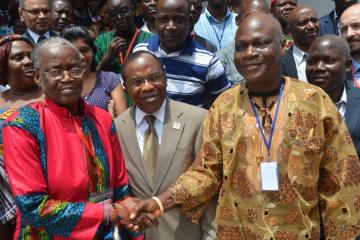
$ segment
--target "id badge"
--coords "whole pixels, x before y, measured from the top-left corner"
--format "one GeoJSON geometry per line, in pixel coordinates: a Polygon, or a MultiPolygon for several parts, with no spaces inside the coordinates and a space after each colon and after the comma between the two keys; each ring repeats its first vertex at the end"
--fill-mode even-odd
{"type": "Polygon", "coordinates": [[[98,192],[90,193],[89,196],[89,202],[96,203],[110,203],[113,196],[113,189],[111,188],[109,188],[102,192],[98,192]]]}
{"type": "Polygon", "coordinates": [[[279,190],[279,186],[278,169],[277,162],[261,162],[260,165],[261,188],[262,190],[263,191],[277,191],[279,190]]]}

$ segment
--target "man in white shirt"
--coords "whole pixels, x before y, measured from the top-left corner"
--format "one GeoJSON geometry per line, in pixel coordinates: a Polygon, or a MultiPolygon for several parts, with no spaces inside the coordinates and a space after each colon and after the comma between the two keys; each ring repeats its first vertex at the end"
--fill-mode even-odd
{"type": "MultiPolygon", "coordinates": [[[[201,125],[207,111],[198,107],[174,101],[166,97],[166,88],[167,82],[165,70],[160,60],[150,52],[144,51],[139,51],[129,56],[125,62],[122,73],[124,87],[135,105],[115,119],[115,123],[123,152],[129,176],[130,190],[133,196],[143,199],[157,195],[169,187],[192,163],[201,144],[201,125]]],[[[191,219],[175,210],[164,214],[159,220],[159,227],[149,229],[144,233],[147,240],[165,239],[170,240],[180,239],[193,240],[204,239],[208,240],[215,239],[215,231],[212,224],[215,217],[215,199],[202,220],[201,224],[192,223],[191,219]]]]}
{"type": "Polygon", "coordinates": [[[319,23],[318,19],[317,14],[312,8],[305,6],[298,5],[289,15],[288,22],[291,34],[294,40],[294,45],[288,51],[284,56],[282,60],[282,71],[283,75],[288,76],[307,82],[306,74],[305,72],[307,57],[307,53],[311,45],[318,36],[319,32],[319,23]]]}
{"type": "Polygon", "coordinates": [[[141,29],[142,30],[150,33],[154,33],[156,30],[155,26],[156,8],[157,0],[141,0],[141,9],[144,20],[144,24],[141,29]]]}
{"type": "Polygon", "coordinates": [[[56,35],[53,31],[49,31],[50,27],[51,9],[48,0],[19,0],[19,14],[21,21],[23,21],[27,27],[26,31],[23,35],[27,37],[36,45],[42,41],[46,39],[56,35]]]}
{"type": "Polygon", "coordinates": [[[352,79],[347,79],[346,71],[351,70],[351,59],[349,46],[346,41],[335,35],[325,35],[315,40],[309,51],[308,60],[306,68],[306,72],[309,83],[316,85],[323,89],[331,98],[338,109],[341,116],[344,120],[348,128],[357,151],[358,157],[360,153],[360,103],[360,89],[355,88],[352,79]]]}

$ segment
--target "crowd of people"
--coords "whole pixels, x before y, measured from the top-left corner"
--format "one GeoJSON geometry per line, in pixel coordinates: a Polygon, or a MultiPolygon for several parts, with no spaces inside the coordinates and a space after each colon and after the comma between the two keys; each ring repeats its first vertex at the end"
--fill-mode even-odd
{"type": "Polygon", "coordinates": [[[360,4],[357,0],[334,0],[334,10],[321,18],[314,9],[291,0],[7,0],[0,2],[0,239],[29,239],[214,240],[264,239],[273,240],[311,239],[316,240],[343,240],[360,239],[360,4]]]}

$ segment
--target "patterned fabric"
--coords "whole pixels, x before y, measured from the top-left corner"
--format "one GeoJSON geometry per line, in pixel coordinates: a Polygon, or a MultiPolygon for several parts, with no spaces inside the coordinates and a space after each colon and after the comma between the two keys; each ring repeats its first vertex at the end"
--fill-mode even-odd
{"type": "Polygon", "coordinates": [[[206,39],[216,46],[218,50],[227,46],[234,40],[235,36],[237,30],[236,19],[237,14],[232,12],[228,8],[225,18],[221,21],[216,20],[214,17],[213,18],[207,9],[201,14],[201,15],[198,21],[195,25],[194,30],[198,35],[206,39]]]}
{"type": "MultiPolygon", "coordinates": [[[[111,42],[115,36],[115,31],[110,31],[112,32],[107,32],[102,34],[97,37],[94,43],[97,49],[96,52],[95,60],[97,64],[99,64],[106,53],[108,49],[111,42]]],[[[140,31],[137,37],[133,46],[133,48],[138,44],[150,38],[153,34],[145,32],[144,31],[140,31]]],[[[111,66],[111,71],[115,73],[120,74],[121,72],[122,66],[120,63],[119,57],[117,57],[112,61],[111,66]]]]}
{"type": "MultiPolygon", "coordinates": [[[[352,239],[360,233],[360,164],[350,136],[342,119],[328,95],[318,88],[305,83],[285,78],[282,98],[270,152],[271,160],[278,163],[280,186],[279,191],[261,191],[259,165],[267,156],[267,149],[263,141],[248,99],[248,90],[243,83],[229,90],[217,98],[204,123],[203,144],[197,158],[191,168],[178,179],[170,189],[172,198],[177,202],[182,204],[181,210],[195,221],[199,219],[202,209],[215,193],[219,193],[216,218],[218,239],[222,240],[257,239],[274,239],[278,240],[301,239],[320,239],[321,225],[326,239],[352,239]]],[[[262,105],[262,97],[252,97],[255,102],[262,105]]],[[[278,96],[270,97],[269,101],[276,101],[278,96]]],[[[269,113],[274,117],[275,107],[269,113]]],[[[266,132],[268,139],[270,133],[266,132]]]]}
{"type": "Polygon", "coordinates": [[[96,80],[94,88],[90,91],[90,93],[84,96],[83,97],[85,101],[86,102],[91,105],[93,105],[101,108],[107,111],[108,109],[108,104],[111,99],[111,93],[120,83],[120,76],[111,72],[107,72],[101,71],[96,73],[96,80]]]}
{"type": "Polygon", "coordinates": [[[6,223],[15,217],[15,211],[16,207],[15,205],[15,201],[11,193],[11,192],[7,175],[4,168],[3,155],[3,148],[1,130],[4,120],[10,116],[11,114],[17,110],[17,108],[9,108],[11,109],[1,110],[0,117],[0,224],[2,224],[6,223]]]}
{"type": "MultiPolygon", "coordinates": [[[[8,118],[3,128],[4,144],[4,156],[9,176],[11,189],[15,196],[20,215],[17,215],[17,231],[15,235],[17,239],[93,239],[95,235],[101,239],[106,229],[102,223],[103,209],[102,204],[90,203],[88,184],[90,171],[98,171],[96,186],[94,190],[102,192],[106,189],[116,189],[112,199],[116,201],[126,197],[128,181],[124,162],[117,137],[113,130],[113,123],[111,117],[107,112],[81,102],[82,113],[78,116],[73,116],[65,109],[46,98],[44,102],[33,103],[20,109],[8,118]],[[85,136],[91,135],[96,157],[95,165],[88,171],[86,160],[87,156],[84,152],[75,124],[81,125],[85,136]]],[[[136,240],[142,236],[135,236],[136,240]]]]}
{"type": "Polygon", "coordinates": [[[210,94],[217,95],[231,86],[227,79],[222,65],[218,58],[212,53],[204,49],[205,48],[192,39],[190,35],[188,36],[186,45],[183,50],[167,54],[167,53],[160,48],[160,40],[158,35],[155,35],[146,42],[140,44],[135,47],[134,52],[143,50],[152,52],[160,58],[164,64],[167,75],[167,92],[169,97],[174,100],[197,106],[203,107],[206,100],[206,94],[210,94]]]}

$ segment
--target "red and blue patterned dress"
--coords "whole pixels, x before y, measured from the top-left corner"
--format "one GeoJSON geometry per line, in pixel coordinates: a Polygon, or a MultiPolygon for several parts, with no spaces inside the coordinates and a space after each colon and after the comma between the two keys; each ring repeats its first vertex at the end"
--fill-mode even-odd
{"type": "MultiPolygon", "coordinates": [[[[128,195],[128,178],[123,157],[113,122],[109,113],[99,108],[88,105],[80,99],[81,112],[80,116],[72,116],[67,110],[46,98],[43,102],[33,103],[21,108],[7,119],[3,128],[3,135],[5,166],[9,177],[11,189],[14,195],[19,211],[17,215],[16,239],[95,239],[106,239],[105,235],[109,236],[111,229],[102,223],[104,209],[102,204],[89,202],[89,196],[93,193],[113,189],[113,201],[121,200],[128,195]],[[91,136],[95,157],[90,156],[79,136],[79,128],[86,137],[91,136]]],[[[129,239],[141,239],[142,235],[127,234],[129,239]]]]}

